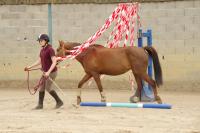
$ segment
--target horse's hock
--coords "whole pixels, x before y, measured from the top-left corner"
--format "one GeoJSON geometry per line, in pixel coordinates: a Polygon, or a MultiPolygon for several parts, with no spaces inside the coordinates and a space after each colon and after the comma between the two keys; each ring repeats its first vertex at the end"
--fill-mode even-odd
{"type": "MultiPolygon", "coordinates": [[[[188,1],[180,1],[141,3],[140,15],[143,29],[152,28],[153,38],[153,46],[157,49],[163,70],[164,82],[164,89],[189,90],[199,90],[199,69],[200,65],[199,61],[200,53],[198,52],[200,48],[199,44],[200,36],[198,30],[200,27],[200,1],[196,0],[192,0],[188,1]]],[[[41,33],[47,33],[48,27],[48,8],[47,4],[26,5],[4,5],[7,3],[1,3],[0,12],[0,30],[2,34],[0,36],[0,88],[11,87],[16,87],[18,88],[25,87],[26,83],[25,80],[26,76],[23,70],[24,66],[34,61],[38,56],[39,47],[36,41],[37,36],[41,33]]],[[[56,48],[58,44],[58,40],[62,40],[80,42],[84,41],[96,31],[104,23],[106,18],[110,15],[116,6],[116,4],[93,4],[86,3],[82,4],[52,4],[53,26],[53,47],[56,48]]],[[[63,70],[59,70],[58,82],[63,86],[69,86],[69,88],[77,88],[78,80],[82,77],[84,73],[80,65],[75,62],[67,69],[63,70]],[[62,82],[67,79],[69,83],[64,83],[62,82]]],[[[112,78],[106,77],[103,85],[107,88],[125,89],[130,88],[127,74],[121,76],[112,78]]],[[[105,33],[97,42],[98,43],[104,44],[109,36],[109,33],[105,33]]],[[[40,75],[38,72],[31,75],[33,79],[38,79],[40,75]]]]}

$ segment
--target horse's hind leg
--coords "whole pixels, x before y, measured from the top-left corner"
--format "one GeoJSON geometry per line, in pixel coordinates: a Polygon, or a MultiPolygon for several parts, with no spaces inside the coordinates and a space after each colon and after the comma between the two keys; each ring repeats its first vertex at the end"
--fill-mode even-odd
{"type": "Polygon", "coordinates": [[[103,89],[100,78],[100,74],[96,73],[92,73],[92,75],[96,83],[100,93],[101,97],[101,102],[106,102],[106,97],[104,91],[103,93],[103,89]]]}
{"type": "Polygon", "coordinates": [[[77,105],[79,105],[81,101],[81,88],[85,82],[87,82],[92,76],[88,74],[86,74],[79,83],[78,86],[78,90],[79,88],[77,95],[77,105]]]}
{"type": "Polygon", "coordinates": [[[137,88],[135,93],[134,96],[133,95],[130,99],[130,101],[135,103],[141,101],[141,95],[142,85],[142,81],[140,77],[138,75],[134,74],[135,79],[137,84],[137,88]]]}
{"type": "Polygon", "coordinates": [[[152,79],[146,74],[146,73],[142,75],[141,78],[145,80],[147,82],[152,86],[155,98],[156,101],[161,104],[162,102],[161,98],[159,97],[157,91],[157,87],[156,82],[152,79]]]}

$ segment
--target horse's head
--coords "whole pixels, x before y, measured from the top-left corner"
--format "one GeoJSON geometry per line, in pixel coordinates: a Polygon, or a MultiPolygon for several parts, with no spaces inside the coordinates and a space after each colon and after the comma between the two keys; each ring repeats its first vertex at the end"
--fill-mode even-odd
{"type": "Polygon", "coordinates": [[[56,56],[61,57],[65,57],[65,56],[70,54],[70,49],[71,51],[70,43],[69,45],[66,41],[66,43],[63,41],[59,41],[59,48],[58,46],[56,56]]]}

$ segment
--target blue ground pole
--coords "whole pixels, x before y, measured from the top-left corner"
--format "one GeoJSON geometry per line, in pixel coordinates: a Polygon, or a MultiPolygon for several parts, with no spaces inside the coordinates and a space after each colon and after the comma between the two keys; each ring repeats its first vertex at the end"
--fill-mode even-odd
{"type": "MultiPolygon", "coordinates": [[[[147,46],[152,46],[152,30],[150,29],[147,30],[147,32],[143,32],[142,29],[139,29],[138,45],[138,47],[143,47],[143,38],[146,37],[147,39],[147,46]]],[[[152,89],[150,85],[149,84],[147,89],[146,87],[147,87],[144,83],[143,81],[143,85],[141,100],[144,101],[152,101],[154,100],[153,93],[152,89]]],[[[153,74],[152,65],[153,61],[152,63],[152,59],[153,58],[149,57],[148,68],[148,74],[152,79],[153,74]]]]}
{"type": "Polygon", "coordinates": [[[172,108],[171,105],[167,104],[153,104],[149,103],[151,104],[147,103],[148,104],[144,103],[145,104],[141,103],[113,103],[97,102],[82,102],[81,101],[80,106],[84,106],[97,107],[118,107],[133,108],[147,108],[162,109],[170,109],[172,108]]]}
{"type": "Polygon", "coordinates": [[[50,40],[50,42],[48,43],[52,44],[52,5],[50,2],[48,5],[48,33],[50,40]]]}

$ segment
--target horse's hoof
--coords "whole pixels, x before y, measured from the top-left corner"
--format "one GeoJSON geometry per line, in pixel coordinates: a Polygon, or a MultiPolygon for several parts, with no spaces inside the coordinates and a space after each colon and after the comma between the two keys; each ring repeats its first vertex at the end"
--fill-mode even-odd
{"type": "Polygon", "coordinates": [[[131,96],[130,99],[131,104],[132,103],[136,103],[139,102],[139,98],[136,96],[131,96]]]}
{"type": "Polygon", "coordinates": [[[159,104],[162,104],[162,100],[157,100],[158,105],[159,104]]]}
{"type": "Polygon", "coordinates": [[[102,99],[101,102],[106,102],[106,99],[102,99]]]}
{"type": "Polygon", "coordinates": [[[77,96],[77,105],[80,105],[81,101],[81,97],[79,96],[77,96]]]}
{"type": "Polygon", "coordinates": [[[162,101],[160,97],[158,96],[156,96],[156,100],[158,104],[162,104],[162,101]]]}
{"type": "Polygon", "coordinates": [[[77,109],[77,107],[78,109],[80,105],[72,104],[73,107],[77,109]]]}

